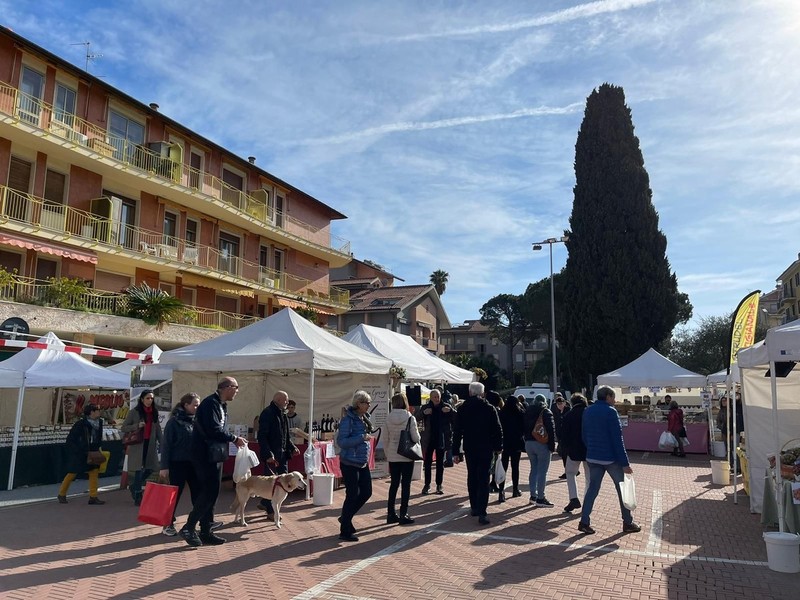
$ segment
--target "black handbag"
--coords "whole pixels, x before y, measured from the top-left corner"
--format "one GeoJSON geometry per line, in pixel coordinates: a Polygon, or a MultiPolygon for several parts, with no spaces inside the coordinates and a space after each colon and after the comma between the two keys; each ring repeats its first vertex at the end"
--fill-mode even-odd
{"type": "Polygon", "coordinates": [[[401,431],[399,440],[397,452],[399,455],[414,461],[422,460],[422,453],[420,443],[412,441],[411,432],[411,419],[414,417],[410,417],[404,430],[401,431]]]}
{"type": "Polygon", "coordinates": [[[208,461],[215,463],[224,462],[227,458],[229,454],[229,442],[211,442],[208,447],[208,461]]]}

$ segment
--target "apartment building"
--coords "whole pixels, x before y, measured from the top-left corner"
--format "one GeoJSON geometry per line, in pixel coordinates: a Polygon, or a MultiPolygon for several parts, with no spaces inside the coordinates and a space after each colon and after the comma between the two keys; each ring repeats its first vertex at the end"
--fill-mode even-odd
{"type": "Polygon", "coordinates": [[[778,309],[778,313],[781,318],[781,323],[786,323],[800,318],[800,253],[797,258],[792,264],[784,270],[778,278],[777,283],[780,290],[780,299],[778,309]]]}
{"type": "MultiPolygon", "coordinates": [[[[144,104],[7,29],[0,26],[0,267],[16,279],[0,289],[0,318],[31,310],[22,306],[25,301],[40,299],[50,278],[79,279],[87,288],[81,311],[98,311],[89,332],[72,327],[62,312],[31,317],[34,322],[60,324],[60,335],[79,334],[83,342],[136,348],[154,342],[168,348],[194,341],[181,327],[194,326],[234,329],[286,307],[312,308],[325,320],[349,310],[349,291],[330,285],[329,269],[345,266],[351,259],[349,243],[331,234],[331,223],[346,215],[257,166],[254,156],[245,160],[161,113],[157,104],[144,104]],[[191,310],[188,323],[135,333],[123,322],[125,289],[143,282],[181,299],[191,310]]],[[[38,306],[39,311],[62,309],[38,306]]]]}

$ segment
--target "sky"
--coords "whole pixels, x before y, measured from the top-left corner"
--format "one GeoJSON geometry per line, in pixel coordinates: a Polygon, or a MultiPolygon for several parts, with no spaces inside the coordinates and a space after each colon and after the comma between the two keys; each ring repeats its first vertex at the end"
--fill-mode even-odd
{"type": "MultiPolygon", "coordinates": [[[[498,293],[522,294],[528,284],[550,276],[549,251],[532,252],[532,244],[568,231],[573,199],[575,144],[588,95],[605,81],[623,88],[643,154],[672,269],[694,307],[693,327],[704,317],[727,315],[750,290],[769,291],[800,251],[800,4],[794,0],[737,0],[459,1],[243,0],[36,1],[0,0],[0,23],[57,55],[83,68],[89,40],[90,72],[144,103],[158,102],[161,112],[242,157],[255,156],[259,166],[348,216],[333,224],[333,233],[350,241],[354,257],[379,263],[408,284],[428,283],[431,272],[441,268],[450,274],[443,302],[452,324],[480,318],[479,307],[498,293]]],[[[566,264],[566,248],[553,246],[553,265],[556,273],[566,264]]]]}

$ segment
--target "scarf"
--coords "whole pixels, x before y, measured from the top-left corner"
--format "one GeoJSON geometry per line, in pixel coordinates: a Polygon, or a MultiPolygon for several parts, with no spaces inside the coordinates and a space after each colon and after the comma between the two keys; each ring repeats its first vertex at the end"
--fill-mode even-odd
{"type": "Polygon", "coordinates": [[[148,441],[151,437],[153,420],[153,406],[152,404],[149,406],[143,406],[145,416],[144,439],[148,441]]]}

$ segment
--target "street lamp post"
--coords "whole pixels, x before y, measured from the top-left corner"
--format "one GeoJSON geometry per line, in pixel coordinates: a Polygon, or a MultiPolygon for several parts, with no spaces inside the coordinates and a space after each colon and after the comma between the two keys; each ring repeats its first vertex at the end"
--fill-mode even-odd
{"type": "Polygon", "coordinates": [[[551,311],[551,343],[552,365],[552,390],[554,399],[557,391],[557,367],[556,344],[555,310],[554,291],[553,266],[553,244],[558,243],[564,243],[568,241],[568,236],[563,236],[559,238],[549,238],[541,242],[532,244],[532,250],[537,251],[542,249],[545,244],[549,245],[550,259],[550,289],[551,311]]]}

